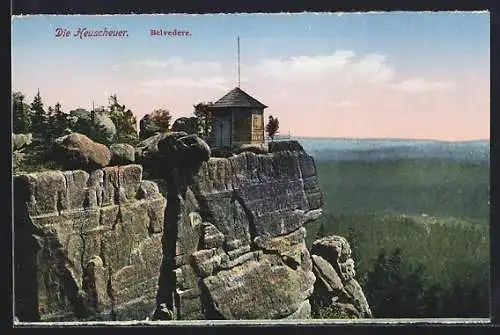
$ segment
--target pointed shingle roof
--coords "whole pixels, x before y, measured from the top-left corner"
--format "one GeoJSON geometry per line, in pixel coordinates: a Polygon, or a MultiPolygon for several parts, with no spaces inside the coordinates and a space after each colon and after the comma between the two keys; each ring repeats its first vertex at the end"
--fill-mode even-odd
{"type": "Polygon", "coordinates": [[[238,87],[236,87],[221,98],[211,105],[212,108],[235,107],[262,108],[267,108],[267,106],[263,104],[242,90],[238,87]]]}

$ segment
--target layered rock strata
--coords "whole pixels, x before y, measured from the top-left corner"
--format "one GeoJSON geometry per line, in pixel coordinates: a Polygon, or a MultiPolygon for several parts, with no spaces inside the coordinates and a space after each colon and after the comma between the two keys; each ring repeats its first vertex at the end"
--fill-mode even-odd
{"type": "MultiPolygon", "coordinates": [[[[313,292],[321,291],[318,281],[330,283],[319,269],[340,266],[345,262],[341,256],[328,259],[316,245],[311,256],[305,244],[306,224],[320,216],[323,199],[318,183],[314,161],[296,142],[271,146],[268,154],[243,153],[229,158],[209,158],[209,147],[198,138],[181,133],[169,134],[159,133],[147,139],[138,146],[135,157],[139,165],[112,166],[86,172],[82,170],[41,172],[15,176],[15,282],[16,316],[22,321],[92,320],[197,319],[261,319],[310,318],[313,292]],[[145,171],[150,180],[142,180],[145,171]]],[[[350,282],[355,289],[352,278],[343,280],[344,289],[350,282]]]]}
{"type": "Polygon", "coordinates": [[[322,238],[314,241],[311,251],[313,263],[313,270],[316,276],[315,290],[311,300],[313,301],[313,309],[324,307],[331,308],[339,315],[348,318],[371,318],[372,314],[369,306],[362,289],[355,277],[355,271],[354,262],[351,256],[351,249],[349,244],[345,238],[333,235],[322,238]]]}
{"type": "Polygon", "coordinates": [[[108,167],[88,173],[82,170],[41,172],[15,176],[14,180],[15,288],[16,316],[23,321],[53,321],[92,318],[116,319],[131,318],[145,319],[154,307],[159,265],[161,260],[161,233],[166,202],[155,183],[141,179],[143,169],[139,164],[117,167],[108,167]]]}

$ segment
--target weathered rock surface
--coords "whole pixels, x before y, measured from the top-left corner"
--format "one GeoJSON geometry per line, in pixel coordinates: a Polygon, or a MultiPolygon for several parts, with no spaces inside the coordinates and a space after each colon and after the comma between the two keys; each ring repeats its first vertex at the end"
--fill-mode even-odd
{"type": "Polygon", "coordinates": [[[149,114],[147,114],[142,118],[140,119],[139,126],[139,138],[142,139],[146,139],[156,134],[157,133],[161,132],[161,127],[154,122],[154,121],[149,114]]]}
{"type": "Polygon", "coordinates": [[[92,171],[53,171],[15,176],[16,315],[21,320],[105,319],[130,320],[151,317],[155,319],[255,319],[310,318],[313,292],[324,286],[329,298],[337,295],[339,303],[351,304],[356,311],[363,308],[362,292],[348,263],[347,243],[339,239],[315,244],[312,258],[305,244],[306,224],[320,216],[324,198],[319,190],[314,160],[298,146],[291,144],[284,150],[259,155],[247,152],[228,158],[210,158],[210,148],[198,138],[181,133],[158,133],[140,144],[135,152],[141,165],[112,166],[92,171]],[[147,170],[155,180],[143,180],[143,169],[147,170]]]}
{"type": "Polygon", "coordinates": [[[235,151],[235,153],[250,152],[257,154],[267,154],[269,151],[268,144],[241,144],[235,151]]]}
{"type": "MultiPolygon", "coordinates": [[[[165,304],[173,310],[176,319],[251,319],[310,318],[310,305],[308,300],[313,291],[315,278],[312,269],[312,262],[304,241],[306,232],[304,225],[320,215],[323,199],[317,183],[315,166],[312,158],[302,151],[283,151],[272,155],[258,155],[246,152],[228,159],[212,158],[202,165],[179,204],[182,213],[178,227],[175,251],[169,264],[176,284],[170,284],[172,292],[162,292],[163,296],[174,295],[165,304]]],[[[167,223],[166,231],[174,231],[167,223]]]]}
{"type": "Polygon", "coordinates": [[[112,140],[116,135],[116,127],[112,119],[103,112],[99,111],[95,111],[93,115],[92,121],[96,126],[101,128],[107,136],[108,140],[112,140]]]}
{"type": "Polygon", "coordinates": [[[178,132],[180,131],[185,132],[189,134],[196,134],[198,131],[199,125],[198,118],[194,117],[182,117],[175,120],[172,126],[172,131],[178,132]]]}
{"type": "Polygon", "coordinates": [[[135,162],[135,148],[129,144],[121,143],[116,144],[112,144],[110,147],[111,153],[112,155],[110,165],[123,165],[130,164],[135,162]]]}
{"type": "Polygon", "coordinates": [[[20,134],[16,134],[12,133],[12,167],[15,169],[19,167],[25,159],[26,155],[26,150],[29,149],[30,145],[33,141],[32,133],[20,134]]]}
{"type": "Polygon", "coordinates": [[[344,315],[354,318],[371,318],[372,314],[367,301],[361,287],[355,278],[354,260],[351,257],[351,249],[346,239],[339,236],[329,236],[316,240],[313,244],[311,251],[313,264],[313,269],[316,279],[314,293],[312,299],[313,305],[313,309],[317,309],[321,307],[330,307],[337,311],[339,315],[344,315]]]}
{"type": "Polygon", "coordinates": [[[19,166],[24,160],[26,155],[27,154],[21,151],[14,151],[12,154],[12,164],[13,168],[15,168],[19,166]]]}
{"type": "Polygon", "coordinates": [[[16,314],[20,320],[29,321],[41,320],[46,321],[69,320],[77,318],[130,319],[131,315],[144,320],[154,307],[159,265],[161,260],[161,229],[166,201],[157,188],[151,187],[150,182],[141,180],[142,167],[137,164],[118,167],[109,167],[88,173],[81,170],[64,172],[52,171],[22,175],[14,177],[15,225],[15,273],[16,314]]]}
{"type": "Polygon", "coordinates": [[[78,133],[71,133],[71,134],[63,136],[55,140],[52,155],[57,162],[69,169],[74,169],[95,170],[106,166],[110,163],[111,157],[111,152],[107,146],[93,141],[85,135],[78,133]]]}
{"type": "Polygon", "coordinates": [[[147,177],[167,179],[171,177],[174,169],[181,171],[198,171],[201,163],[209,159],[211,152],[210,147],[196,135],[189,135],[184,132],[162,132],[143,140],[136,148],[135,158],[137,163],[142,164],[147,167],[147,177]]]}
{"type": "Polygon", "coordinates": [[[304,150],[302,146],[299,142],[292,140],[290,141],[279,141],[275,142],[273,141],[268,143],[268,148],[269,152],[290,151],[304,151],[304,150]]]}
{"type": "Polygon", "coordinates": [[[31,144],[33,138],[31,133],[21,134],[14,134],[13,132],[12,137],[12,150],[15,151],[21,150],[31,144]]]}

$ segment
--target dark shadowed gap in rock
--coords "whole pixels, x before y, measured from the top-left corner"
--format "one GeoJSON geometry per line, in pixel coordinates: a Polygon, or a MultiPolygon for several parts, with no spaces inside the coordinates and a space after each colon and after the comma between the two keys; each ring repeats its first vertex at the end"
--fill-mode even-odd
{"type": "MultiPolygon", "coordinates": [[[[234,190],[231,200],[231,201],[234,211],[236,211],[235,207],[237,202],[243,209],[243,210],[248,221],[249,227],[250,241],[249,241],[252,251],[254,248],[254,240],[257,235],[256,227],[255,225],[254,216],[252,212],[248,207],[239,192],[239,190],[234,190]]],[[[233,218],[236,221],[236,217],[234,215],[233,218]]]]}
{"type": "Polygon", "coordinates": [[[83,226],[81,226],[79,230],[79,236],[81,240],[81,247],[82,245],[80,256],[80,264],[82,271],[82,276],[85,276],[85,271],[86,267],[85,260],[85,256],[86,242],[85,235],[83,231],[83,226]]]}
{"type": "Polygon", "coordinates": [[[113,322],[117,320],[117,316],[115,304],[114,290],[112,284],[112,271],[111,266],[109,266],[108,271],[108,275],[106,289],[107,294],[110,299],[111,305],[110,318],[113,322]]]}
{"type": "Polygon", "coordinates": [[[290,257],[286,256],[283,256],[281,257],[285,265],[286,265],[292,269],[296,271],[299,265],[295,260],[290,257]]]}
{"type": "Polygon", "coordinates": [[[123,217],[122,210],[121,206],[118,206],[118,212],[116,217],[112,225],[111,229],[114,230],[115,230],[117,225],[121,223],[123,223],[123,217]]]}
{"type": "Polygon", "coordinates": [[[200,302],[201,302],[202,312],[206,320],[222,320],[226,318],[218,311],[214,305],[214,301],[211,297],[208,289],[200,278],[198,285],[201,291],[200,302]]]}
{"type": "Polygon", "coordinates": [[[63,194],[62,192],[57,192],[57,202],[56,204],[58,213],[60,214],[64,207],[62,202],[63,194]]]}
{"type": "Polygon", "coordinates": [[[82,269],[82,289],[86,296],[85,296],[87,307],[92,310],[92,314],[100,312],[98,304],[98,295],[96,285],[96,279],[94,275],[94,268],[93,270],[94,264],[88,264],[88,266],[82,269]]]}
{"type": "Polygon", "coordinates": [[[74,312],[74,314],[78,319],[87,318],[90,314],[84,303],[83,298],[79,291],[78,284],[75,282],[71,273],[67,267],[67,256],[62,245],[61,246],[56,236],[51,235],[44,238],[47,242],[53,244],[50,248],[56,251],[54,259],[52,259],[56,264],[58,277],[63,286],[74,312]]]}
{"type": "Polygon", "coordinates": [[[315,247],[317,248],[311,247],[311,255],[316,255],[323,258],[324,259],[332,266],[337,273],[341,279],[341,280],[344,284],[344,279],[343,279],[341,270],[337,259],[334,259],[328,251],[328,249],[324,249],[320,246],[315,247]],[[329,257],[326,256],[328,255],[329,257]]]}
{"type": "Polygon", "coordinates": [[[97,195],[98,199],[97,200],[97,204],[100,206],[102,206],[105,192],[103,186],[100,191],[100,195],[97,195]]]}
{"type": "Polygon", "coordinates": [[[105,244],[103,239],[100,239],[100,243],[99,241],[100,246],[99,251],[100,249],[99,256],[103,263],[103,267],[106,268],[107,266],[107,259],[105,255],[106,255],[106,251],[105,244]]]}
{"type": "Polygon", "coordinates": [[[14,194],[13,198],[14,212],[13,228],[14,234],[14,246],[15,250],[23,250],[23,252],[16,252],[13,257],[13,261],[15,268],[13,287],[15,298],[14,312],[20,321],[40,321],[40,316],[38,310],[38,292],[37,269],[36,265],[37,255],[40,249],[37,241],[33,235],[32,227],[33,223],[28,214],[27,202],[29,201],[29,186],[26,177],[18,177],[14,179],[14,194]]]}
{"type": "Polygon", "coordinates": [[[157,310],[153,319],[161,319],[159,306],[164,304],[171,312],[174,308],[173,294],[175,290],[176,280],[174,269],[175,269],[175,261],[178,232],[178,225],[181,219],[181,210],[183,206],[183,198],[181,193],[185,191],[185,187],[180,188],[179,180],[174,180],[176,173],[170,173],[166,179],[168,187],[167,196],[167,204],[165,209],[163,230],[162,239],[162,251],[163,255],[159,273],[158,288],[156,299],[157,305],[157,310]]]}
{"type": "MultiPolygon", "coordinates": [[[[86,194],[84,198],[83,204],[83,208],[89,208],[90,206],[90,194],[86,194]]],[[[91,190],[87,191],[90,192],[90,191],[91,190]]],[[[59,197],[58,201],[60,199],[59,197]]],[[[59,204],[59,201],[58,202],[59,204]]],[[[60,210],[59,211],[60,213],[60,210]]]]}
{"type": "Polygon", "coordinates": [[[200,192],[193,187],[190,188],[193,192],[198,203],[200,217],[201,217],[203,222],[216,222],[214,218],[214,214],[213,213],[210,209],[208,203],[207,198],[201,195],[200,192]]]}
{"type": "Polygon", "coordinates": [[[116,204],[120,204],[120,197],[119,186],[113,185],[115,189],[114,192],[114,203],[116,204]]]}
{"type": "Polygon", "coordinates": [[[36,264],[37,258],[37,254],[40,248],[35,238],[31,236],[27,226],[30,221],[26,221],[17,223],[15,234],[15,246],[16,250],[24,250],[24,253],[16,253],[14,257],[14,262],[16,269],[17,276],[14,274],[14,285],[13,289],[15,294],[15,315],[22,321],[40,321],[40,317],[38,307],[38,293],[37,268],[36,264]]]}

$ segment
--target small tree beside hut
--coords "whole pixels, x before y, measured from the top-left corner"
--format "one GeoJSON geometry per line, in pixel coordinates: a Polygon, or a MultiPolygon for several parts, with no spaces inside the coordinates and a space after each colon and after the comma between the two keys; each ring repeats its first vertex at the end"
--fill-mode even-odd
{"type": "Polygon", "coordinates": [[[279,128],[279,122],[278,118],[274,118],[271,114],[268,118],[268,122],[265,127],[265,129],[267,133],[269,138],[273,141],[275,136],[278,132],[279,128]]]}

